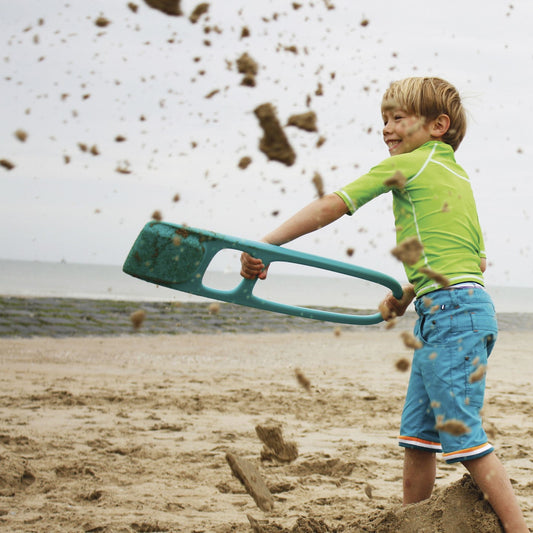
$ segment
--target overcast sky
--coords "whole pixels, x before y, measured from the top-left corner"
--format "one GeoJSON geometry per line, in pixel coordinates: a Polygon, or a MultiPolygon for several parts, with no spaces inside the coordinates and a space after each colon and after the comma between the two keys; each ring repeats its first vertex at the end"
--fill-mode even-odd
{"type": "MultiPolygon", "coordinates": [[[[169,17],[138,0],[136,13],[125,1],[1,0],[0,157],[16,166],[10,170],[0,166],[0,224],[1,258],[121,265],[138,232],[157,209],[166,220],[256,240],[316,196],[312,175],[320,173],[329,192],[353,180],[388,155],[381,137],[380,99],[383,92],[392,80],[415,75],[437,75],[454,83],[462,94],[470,119],[468,134],[455,156],[471,177],[489,256],[488,282],[497,285],[533,285],[531,201],[533,197],[532,151],[529,139],[533,106],[531,92],[533,77],[533,1],[454,1],[438,4],[410,0],[326,1],[214,1],[195,25],[188,19],[197,3],[182,0],[183,17],[169,17]],[[290,115],[312,110],[318,115],[318,133],[309,133],[289,126],[284,129],[298,157],[291,167],[267,159],[257,146],[262,133],[252,110],[266,101],[274,105],[282,125],[290,115]],[[235,60],[246,52],[260,65],[255,87],[242,86],[235,60]],[[244,171],[237,166],[244,155],[253,161],[244,171]],[[14,134],[19,130],[28,134],[24,143],[14,134]],[[110,22],[106,27],[95,23],[100,16],[110,22]],[[319,149],[315,146],[320,136],[327,140],[319,149]],[[251,35],[242,37],[244,27],[251,35]]],[[[334,225],[288,246],[402,276],[402,267],[388,254],[395,241],[390,194],[368,204],[353,217],[345,217],[334,225]],[[347,248],[356,249],[348,258],[347,248]]]]}

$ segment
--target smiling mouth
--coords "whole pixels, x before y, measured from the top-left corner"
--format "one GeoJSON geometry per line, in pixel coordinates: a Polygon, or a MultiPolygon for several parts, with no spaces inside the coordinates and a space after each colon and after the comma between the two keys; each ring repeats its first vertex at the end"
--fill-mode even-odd
{"type": "Polygon", "coordinates": [[[392,141],[387,141],[386,144],[388,147],[390,152],[397,148],[397,146],[402,142],[398,140],[390,140],[392,141]]]}

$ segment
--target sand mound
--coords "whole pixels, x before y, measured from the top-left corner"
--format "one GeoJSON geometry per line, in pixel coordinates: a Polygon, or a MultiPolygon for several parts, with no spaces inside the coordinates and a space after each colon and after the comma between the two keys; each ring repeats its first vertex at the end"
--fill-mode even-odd
{"type": "Polygon", "coordinates": [[[415,532],[448,533],[502,533],[503,529],[499,520],[479,489],[467,473],[462,479],[437,492],[428,500],[394,510],[389,509],[376,511],[363,520],[351,525],[346,531],[358,531],[388,533],[411,533],[415,532]]]}
{"type": "Polygon", "coordinates": [[[437,492],[428,500],[404,507],[390,508],[373,512],[366,517],[346,525],[341,530],[332,528],[324,520],[308,517],[299,517],[293,527],[288,529],[267,521],[257,521],[248,516],[252,529],[256,533],[326,533],[336,531],[348,533],[503,533],[503,529],[495,513],[469,475],[465,474],[462,479],[437,492]]]}

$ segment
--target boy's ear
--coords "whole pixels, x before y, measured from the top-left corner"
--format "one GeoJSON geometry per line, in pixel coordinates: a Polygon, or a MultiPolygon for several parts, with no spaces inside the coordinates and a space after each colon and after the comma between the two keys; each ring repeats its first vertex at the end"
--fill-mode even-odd
{"type": "Polygon", "coordinates": [[[431,122],[431,135],[437,138],[444,136],[447,132],[450,126],[450,120],[449,116],[443,113],[441,114],[435,119],[431,122]]]}

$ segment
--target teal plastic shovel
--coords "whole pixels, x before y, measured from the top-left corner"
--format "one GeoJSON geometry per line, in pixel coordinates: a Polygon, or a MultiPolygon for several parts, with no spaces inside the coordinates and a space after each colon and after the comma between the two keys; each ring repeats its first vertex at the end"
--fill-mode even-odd
{"type": "Polygon", "coordinates": [[[276,261],[305,265],[366,280],[388,287],[396,298],[402,298],[402,287],[397,281],[388,275],[361,267],[285,248],[180,225],[163,222],[151,221],[145,225],[132,247],[123,267],[125,273],[149,282],[181,291],[213,299],[295,316],[338,323],[366,325],[379,323],[383,320],[379,312],[371,315],[357,315],[289,305],[257,297],[253,292],[257,279],[253,280],[244,279],[234,288],[230,290],[215,289],[204,285],[203,281],[204,275],[211,261],[217,253],[224,249],[233,249],[245,252],[262,260],[266,267],[276,261]]]}

